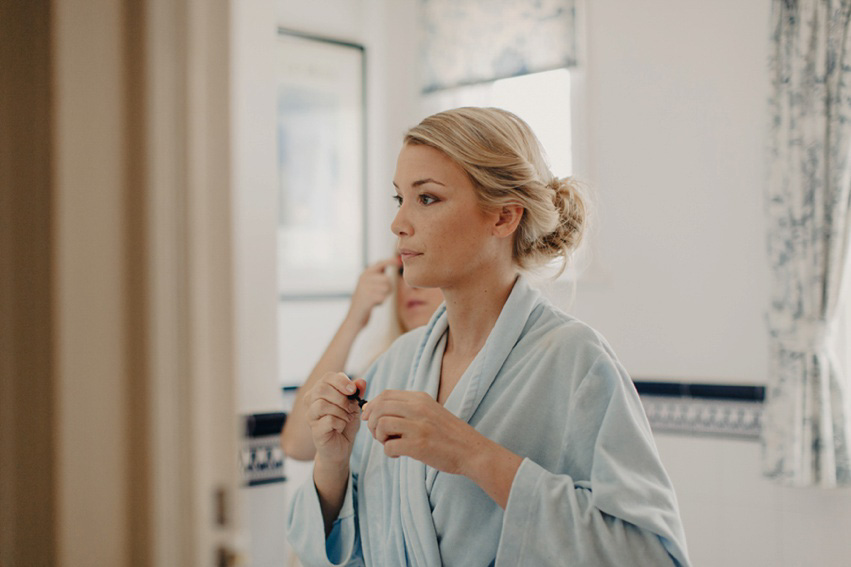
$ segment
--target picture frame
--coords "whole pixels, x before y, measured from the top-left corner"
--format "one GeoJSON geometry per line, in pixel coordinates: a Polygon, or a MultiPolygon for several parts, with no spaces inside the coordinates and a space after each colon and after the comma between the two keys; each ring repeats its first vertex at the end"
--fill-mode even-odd
{"type": "Polygon", "coordinates": [[[276,120],[279,218],[277,234],[278,290],[281,301],[346,298],[350,296],[366,263],[367,248],[366,179],[366,112],[365,49],[363,45],[279,28],[276,55],[277,90],[276,97],[276,120]]]}

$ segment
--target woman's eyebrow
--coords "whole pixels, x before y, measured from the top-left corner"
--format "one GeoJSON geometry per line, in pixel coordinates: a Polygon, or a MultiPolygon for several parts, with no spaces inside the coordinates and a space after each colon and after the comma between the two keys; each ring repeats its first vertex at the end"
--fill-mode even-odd
{"type": "MultiPolygon", "coordinates": [[[[413,182],[411,187],[418,187],[422,185],[430,183],[446,187],[444,186],[446,185],[432,178],[421,179],[413,182]]],[[[399,188],[395,180],[393,183],[394,187],[399,188]]]]}

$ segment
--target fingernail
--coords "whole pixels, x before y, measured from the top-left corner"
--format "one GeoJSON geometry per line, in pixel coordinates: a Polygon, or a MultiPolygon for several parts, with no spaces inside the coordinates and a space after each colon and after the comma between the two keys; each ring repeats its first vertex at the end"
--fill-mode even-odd
{"type": "Polygon", "coordinates": [[[353,383],[349,383],[346,388],[349,393],[353,393],[356,392],[357,388],[356,387],[353,383]]]}

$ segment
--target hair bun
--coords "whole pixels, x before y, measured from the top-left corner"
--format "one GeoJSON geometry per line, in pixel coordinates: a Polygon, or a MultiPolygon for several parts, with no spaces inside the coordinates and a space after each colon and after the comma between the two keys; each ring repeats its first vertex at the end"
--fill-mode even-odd
{"type": "Polygon", "coordinates": [[[539,249],[541,253],[554,257],[568,254],[576,250],[581,242],[586,224],[586,202],[578,182],[572,177],[559,178],[555,176],[547,183],[547,187],[553,191],[552,198],[555,210],[558,215],[558,221],[553,231],[541,239],[539,249]]]}

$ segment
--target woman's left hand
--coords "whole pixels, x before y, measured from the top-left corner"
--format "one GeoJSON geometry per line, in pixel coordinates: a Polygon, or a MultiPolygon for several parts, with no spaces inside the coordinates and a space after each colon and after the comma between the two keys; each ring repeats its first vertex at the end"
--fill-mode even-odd
{"type": "Polygon", "coordinates": [[[469,462],[471,456],[487,449],[493,444],[471,426],[457,417],[424,392],[386,390],[365,405],[361,418],[366,421],[375,439],[383,444],[386,455],[392,457],[407,456],[418,460],[440,471],[456,474],[466,474],[465,467],[469,462]]]}

